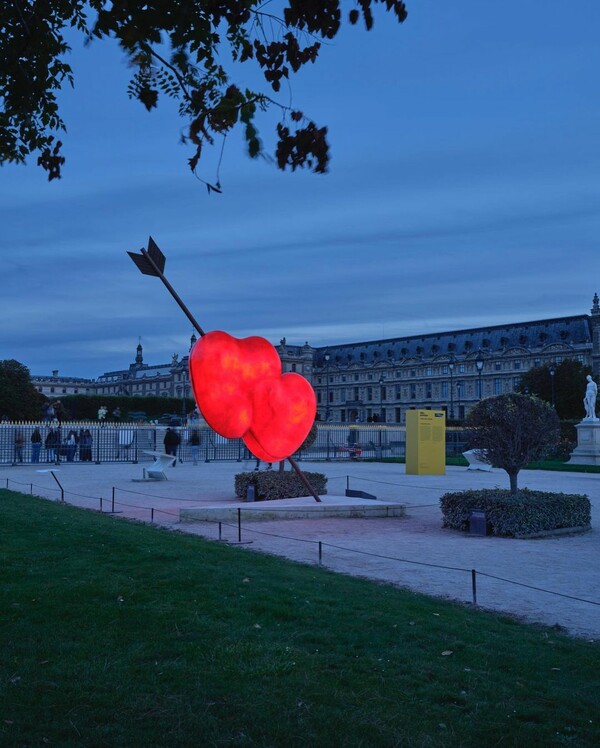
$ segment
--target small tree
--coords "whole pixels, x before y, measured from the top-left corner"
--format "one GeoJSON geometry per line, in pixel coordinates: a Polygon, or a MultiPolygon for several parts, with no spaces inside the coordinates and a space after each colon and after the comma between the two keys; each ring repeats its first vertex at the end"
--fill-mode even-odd
{"type": "Polygon", "coordinates": [[[521,393],[535,395],[550,404],[553,400],[559,418],[581,420],[586,412],[582,403],[586,387],[586,375],[592,373],[591,367],[583,364],[575,359],[565,359],[558,364],[554,365],[554,375],[550,374],[551,364],[546,364],[542,366],[533,367],[522,374],[518,388],[521,393]]]}
{"type": "Polygon", "coordinates": [[[2,360],[0,364],[0,416],[6,416],[12,420],[32,420],[41,418],[41,404],[45,398],[39,393],[31,382],[29,368],[15,360],[2,360]]]}
{"type": "Polygon", "coordinates": [[[557,412],[547,403],[534,396],[515,393],[510,393],[481,400],[468,414],[466,422],[469,433],[468,440],[472,449],[484,450],[487,461],[505,470],[509,475],[511,493],[517,495],[517,477],[520,470],[531,461],[543,458],[558,443],[560,436],[560,426],[557,412]]]}

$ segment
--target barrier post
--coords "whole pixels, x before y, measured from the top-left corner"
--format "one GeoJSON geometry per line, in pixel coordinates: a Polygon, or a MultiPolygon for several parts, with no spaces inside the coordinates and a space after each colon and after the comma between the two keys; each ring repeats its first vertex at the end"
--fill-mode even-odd
{"type": "Polygon", "coordinates": [[[111,510],[113,514],[115,511],[115,488],[113,485],[112,490],[112,501],[111,510]]]}
{"type": "Polygon", "coordinates": [[[151,523],[155,522],[154,521],[154,508],[151,508],[151,523]]]}
{"type": "Polygon", "coordinates": [[[322,565],[322,543],[320,540],[318,543],[318,549],[319,565],[322,565]]]}
{"type": "Polygon", "coordinates": [[[472,580],[472,596],[473,604],[477,606],[477,598],[476,577],[476,570],[472,568],[471,572],[472,580]]]}
{"type": "Polygon", "coordinates": [[[237,509],[238,521],[238,542],[241,543],[241,509],[239,508],[237,509]]]}

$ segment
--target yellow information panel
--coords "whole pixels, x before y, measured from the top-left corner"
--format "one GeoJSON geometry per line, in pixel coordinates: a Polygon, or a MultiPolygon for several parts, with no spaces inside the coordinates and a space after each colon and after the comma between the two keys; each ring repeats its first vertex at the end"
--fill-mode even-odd
{"type": "Polygon", "coordinates": [[[419,475],[445,475],[445,412],[434,410],[407,410],[406,415],[406,474],[419,475]]]}

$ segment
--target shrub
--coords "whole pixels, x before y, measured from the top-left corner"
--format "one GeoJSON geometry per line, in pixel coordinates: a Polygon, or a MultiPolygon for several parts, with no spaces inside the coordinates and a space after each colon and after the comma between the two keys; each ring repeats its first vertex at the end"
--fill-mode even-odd
{"type": "MultiPolygon", "coordinates": [[[[247,486],[251,484],[256,485],[256,500],[268,500],[300,497],[307,495],[307,490],[296,472],[279,472],[271,470],[267,471],[257,471],[240,473],[235,475],[235,495],[245,499],[247,486]]],[[[305,476],[318,495],[327,494],[327,477],[321,473],[303,471],[305,476]]]]}
{"type": "Polygon", "coordinates": [[[499,536],[529,535],[556,529],[582,527],[589,526],[591,521],[591,506],[588,497],[584,495],[555,493],[522,489],[516,496],[509,491],[499,489],[473,490],[445,494],[439,499],[443,517],[443,526],[459,530],[468,530],[471,510],[485,510],[491,534],[499,536]]]}

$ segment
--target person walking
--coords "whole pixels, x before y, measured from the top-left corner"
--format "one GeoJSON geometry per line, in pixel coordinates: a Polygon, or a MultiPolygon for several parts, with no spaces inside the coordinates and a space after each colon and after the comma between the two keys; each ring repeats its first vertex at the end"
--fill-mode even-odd
{"type": "Polygon", "coordinates": [[[88,428],[82,431],[80,436],[79,449],[79,457],[81,462],[85,461],[90,462],[92,461],[92,437],[91,433],[88,428]]]}
{"type": "Polygon", "coordinates": [[[66,456],[67,462],[73,462],[75,455],[77,447],[77,440],[75,431],[71,430],[68,434],[66,442],[66,456]]]}
{"type": "Polygon", "coordinates": [[[197,465],[199,460],[200,447],[201,441],[200,434],[198,429],[193,429],[190,436],[188,443],[191,448],[191,453],[193,465],[197,465]]]}
{"type": "Polygon", "coordinates": [[[175,459],[172,466],[176,466],[177,458],[177,449],[180,443],[180,438],[176,431],[170,427],[168,427],[164,439],[165,453],[174,457],[175,459]]]}
{"type": "Polygon", "coordinates": [[[15,432],[14,457],[14,463],[23,463],[23,456],[24,436],[22,430],[18,430],[15,432]]]}
{"type": "Polygon", "coordinates": [[[47,462],[54,462],[58,463],[59,461],[60,432],[50,427],[44,443],[47,454],[47,462]]]}
{"type": "Polygon", "coordinates": [[[41,447],[42,443],[42,439],[40,431],[37,426],[32,433],[30,438],[31,442],[31,463],[39,463],[41,447]]]}

